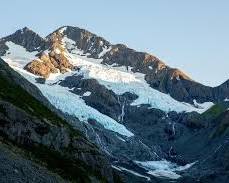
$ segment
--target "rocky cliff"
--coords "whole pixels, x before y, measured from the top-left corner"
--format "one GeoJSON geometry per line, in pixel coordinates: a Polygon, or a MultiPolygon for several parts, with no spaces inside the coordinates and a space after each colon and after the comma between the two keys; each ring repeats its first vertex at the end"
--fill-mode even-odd
{"type": "Polygon", "coordinates": [[[68,27],[61,28],[53,33],[57,32],[63,28],[63,33],[70,39],[74,40],[76,44],[75,46],[86,53],[90,54],[90,57],[95,58],[103,58],[103,63],[111,65],[114,64],[121,66],[129,67],[133,72],[140,72],[145,74],[145,79],[150,85],[152,87],[164,93],[168,93],[174,98],[180,101],[184,101],[192,104],[194,99],[198,101],[198,102],[215,101],[223,100],[228,97],[229,90],[228,87],[228,81],[223,84],[219,86],[214,88],[203,85],[193,80],[179,69],[172,68],[167,65],[159,59],[152,55],[147,53],[141,52],[131,49],[124,45],[120,44],[113,45],[104,39],[86,30],[68,26],[68,27]],[[101,55],[104,48],[110,48],[106,53],[101,55]]]}

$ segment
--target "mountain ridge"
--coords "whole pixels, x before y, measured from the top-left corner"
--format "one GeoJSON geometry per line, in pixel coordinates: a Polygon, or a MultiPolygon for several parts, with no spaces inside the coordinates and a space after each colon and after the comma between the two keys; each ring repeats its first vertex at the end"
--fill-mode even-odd
{"type": "Polygon", "coordinates": [[[44,38],[40,37],[38,34],[27,28],[23,28],[15,33],[0,40],[0,55],[4,55],[4,50],[7,50],[4,42],[12,40],[29,50],[41,52],[51,47],[50,38],[54,33],[60,32],[69,39],[75,41],[76,47],[84,52],[84,54],[89,54],[88,57],[97,59],[99,58],[104,59],[102,63],[110,65],[115,64],[129,68],[134,72],[140,72],[145,74],[145,80],[149,83],[151,87],[159,91],[170,95],[177,100],[187,102],[193,104],[194,99],[201,103],[210,101],[212,102],[225,99],[225,98],[229,97],[227,93],[229,89],[227,84],[228,80],[216,87],[211,87],[205,86],[193,80],[180,70],[175,68],[171,68],[159,59],[152,55],[145,52],[139,52],[122,44],[116,44],[114,45],[107,41],[103,38],[84,29],[71,26],[62,26],[44,38]],[[28,38],[34,40],[29,44],[24,44],[29,41],[23,38],[23,33],[28,34],[26,37],[34,36],[34,38],[28,38]]]}

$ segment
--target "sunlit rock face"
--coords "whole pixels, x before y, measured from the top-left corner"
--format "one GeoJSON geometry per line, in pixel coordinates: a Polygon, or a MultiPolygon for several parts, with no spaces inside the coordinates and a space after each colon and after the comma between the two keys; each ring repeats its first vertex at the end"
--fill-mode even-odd
{"type": "Polygon", "coordinates": [[[26,70],[36,75],[43,76],[44,78],[48,78],[52,72],[54,74],[59,72],[63,74],[64,73],[70,71],[68,70],[73,70],[73,66],[69,61],[66,55],[66,50],[62,42],[63,35],[59,32],[57,32],[52,34],[49,39],[50,47],[49,49],[45,51],[40,53],[38,56],[38,58],[27,64],[25,67],[26,70]]]}

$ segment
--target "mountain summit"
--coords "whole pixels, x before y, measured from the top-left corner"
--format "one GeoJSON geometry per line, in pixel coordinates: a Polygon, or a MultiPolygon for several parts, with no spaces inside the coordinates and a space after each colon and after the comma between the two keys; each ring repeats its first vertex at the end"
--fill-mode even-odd
{"type": "Polygon", "coordinates": [[[73,68],[66,57],[66,50],[70,53],[76,52],[76,49],[81,51],[85,55],[90,58],[98,59],[102,59],[102,64],[109,65],[123,66],[133,72],[139,72],[145,74],[145,79],[151,87],[159,91],[170,95],[175,99],[193,104],[193,99],[201,103],[205,102],[223,100],[228,97],[228,87],[218,86],[220,87],[208,87],[194,81],[184,73],[178,69],[171,68],[156,57],[150,54],[136,51],[125,46],[126,45],[118,44],[114,45],[110,43],[103,38],[96,35],[86,30],[76,27],[66,26],[58,29],[45,38],[41,38],[38,34],[26,27],[17,31],[13,34],[0,40],[0,53],[2,57],[7,50],[7,45],[4,43],[12,42],[23,47],[29,52],[36,51],[38,55],[33,62],[27,65],[26,69],[33,73],[47,78],[50,74],[50,73],[65,72],[69,69],[72,70],[73,68]]]}

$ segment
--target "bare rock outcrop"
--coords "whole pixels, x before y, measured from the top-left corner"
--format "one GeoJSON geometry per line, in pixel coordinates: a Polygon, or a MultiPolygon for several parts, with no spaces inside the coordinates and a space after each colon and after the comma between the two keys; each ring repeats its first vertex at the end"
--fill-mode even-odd
{"type": "Polygon", "coordinates": [[[59,31],[55,33],[54,32],[50,39],[50,49],[39,54],[37,59],[34,60],[25,66],[25,69],[30,72],[36,75],[43,76],[41,77],[47,78],[49,77],[51,73],[57,73],[59,72],[64,73],[68,71],[68,70],[72,70],[74,67],[69,61],[65,55],[66,51],[63,45],[62,44],[62,35],[59,31]]]}

